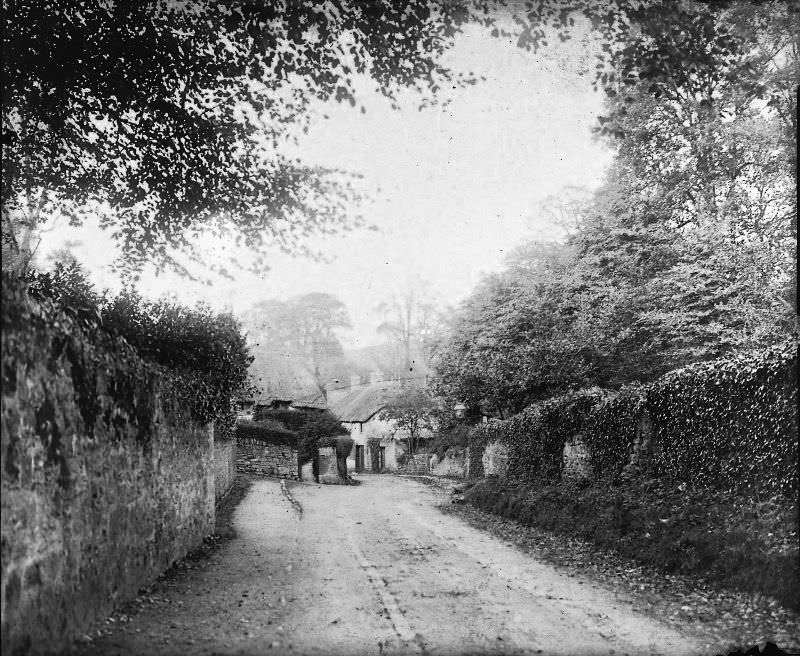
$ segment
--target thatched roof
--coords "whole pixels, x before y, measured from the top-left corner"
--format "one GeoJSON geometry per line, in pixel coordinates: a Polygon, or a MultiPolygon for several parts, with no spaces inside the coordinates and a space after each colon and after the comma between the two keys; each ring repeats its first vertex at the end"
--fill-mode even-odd
{"type": "Polygon", "coordinates": [[[328,407],[326,400],[321,391],[318,390],[313,392],[299,396],[293,399],[292,404],[293,407],[300,408],[327,409],[328,407]]]}
{"type": "Polygon", "coordinates": [[[386,381],[352,388],[344,393],[333,398],[329,395],[329,408],[340,421],[349,422],[367,422],[384,407],[389,399],[401,389],[401,381],[386,381]]]}

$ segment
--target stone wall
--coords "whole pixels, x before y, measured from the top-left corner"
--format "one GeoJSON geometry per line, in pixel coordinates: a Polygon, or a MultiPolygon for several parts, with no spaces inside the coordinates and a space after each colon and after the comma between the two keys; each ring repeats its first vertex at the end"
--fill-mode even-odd
{"type": "Polygon", "coordinates": [[[484,450],[482,458],[484,476],[488,477],[490,476],[505,477],[508,466],[508,447],[499,442],[490,442],[484,450]]]}
{"type": "Polygon", "coordinates": [[[563,451],[563,463],[562,476],[567,479],[578,480],[585,480],[592,477],[591,453],[588,446],[585,443],[581,434],[576,434],[565,443],[563,451]]]}
{"type": "Polygon", "coordinates": [[[432,455],[428,453],[419,453],[407,456],[405,462],[397,467],[397,473],[404,474],[410,474],[414,475],[419,474],[426,474],[430,473],[430,462],[432,455]]]}
{"type": "Polygon", "coordinates": [[[249,473],[294,479],[298,479],[298,450],[286,445],[277,445],[250,438],[243,438],[239,437],[236,441],[237,452],[236,467],[238,471],[249,473]]]}
{"type": "Polygon", "coordinates": [[[214,465],[215,497],[216,501],[222,499],[228,492],[233,484],[236,475],[237,455],[236,443],[233,439],[224,441],[215,441],[214,446],[214,465]]]}
{"type": "Polygon", "coordinates": [[[432,463],[430,470],[432,474],[449,477],[458,478],[465,478],[467,474],[467,459],[468,451],[465,449],[450,448],[445,454],[444,458],[439,462],[437,458],[432,463]]]}
{"type": "Polygon", "coordinates": [[[2,347],[3,376],[2,405],[2,654],[64,652],[72,639],[126,601],[214,530],[214,497],[213,436],[208,427],[194,422],[184,409],[167,400],[173,383],[142,363],[127,344],[82,343],[80,337],[65,336],[43,320],[27,324],[24,330],[4,329],[2,347]]]}
{"type": "Polygon", "coordinates": [[[327,484],[341,484],[346,482],[341,479],[338,472],[335,447],[324,447],[318,449],[319,482],[327,484]]]}

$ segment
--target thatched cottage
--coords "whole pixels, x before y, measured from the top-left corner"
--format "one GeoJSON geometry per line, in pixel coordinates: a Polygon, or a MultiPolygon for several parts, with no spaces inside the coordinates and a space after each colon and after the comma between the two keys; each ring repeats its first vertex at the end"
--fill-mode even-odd
{"type": "Polygon", "coordinates": [[[380,419],[379,414],[390,398],[400,390],[401,381],[384,381],[355,386],[345,390],[341,390],[334,394],[329,393],[329,408],[348,430],[354,441],[354,448],[348,461],[348,468],[357,472],[366,471],[391,471],[397,469],[397,458],[406,451],[404,436],[398,432],[393,422],[380,419]]]}

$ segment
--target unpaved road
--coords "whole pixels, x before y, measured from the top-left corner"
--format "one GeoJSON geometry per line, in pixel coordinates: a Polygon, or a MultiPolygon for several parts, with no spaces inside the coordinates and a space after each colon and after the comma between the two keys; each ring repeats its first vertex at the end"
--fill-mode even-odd
{"type": "Polygon", "coordinates": [[[153,603],[80,652],[87,654],[692,654],[707,653],[709,640],[683,635],[653,619],[637,613],[627,599],[588,581],[583,581],[541,562],[437,509],[436,504],[447,500],[441,491],[409,479],[387,476],[362,476],[362,485],[349,487],[290,484],[288,497],[277,480],[258,480],[235,511],[236,536],[199,567],[162,580],[153,591],[153,603]]]}

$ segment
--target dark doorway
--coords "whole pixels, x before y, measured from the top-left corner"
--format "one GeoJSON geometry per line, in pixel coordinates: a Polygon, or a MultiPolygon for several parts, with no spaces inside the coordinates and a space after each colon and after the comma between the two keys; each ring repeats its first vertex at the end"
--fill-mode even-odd
{"type": "Polygon", "coordinates": [[[380,447],[379,449],[379,453],[378,470],[382,472],[385,468],[385,447],[380,447]]]}
{"type": "Polygon", "coordinates": [[[355,445],[355,472],[362,472],[364,469],[364,445],[355,445]]]}

